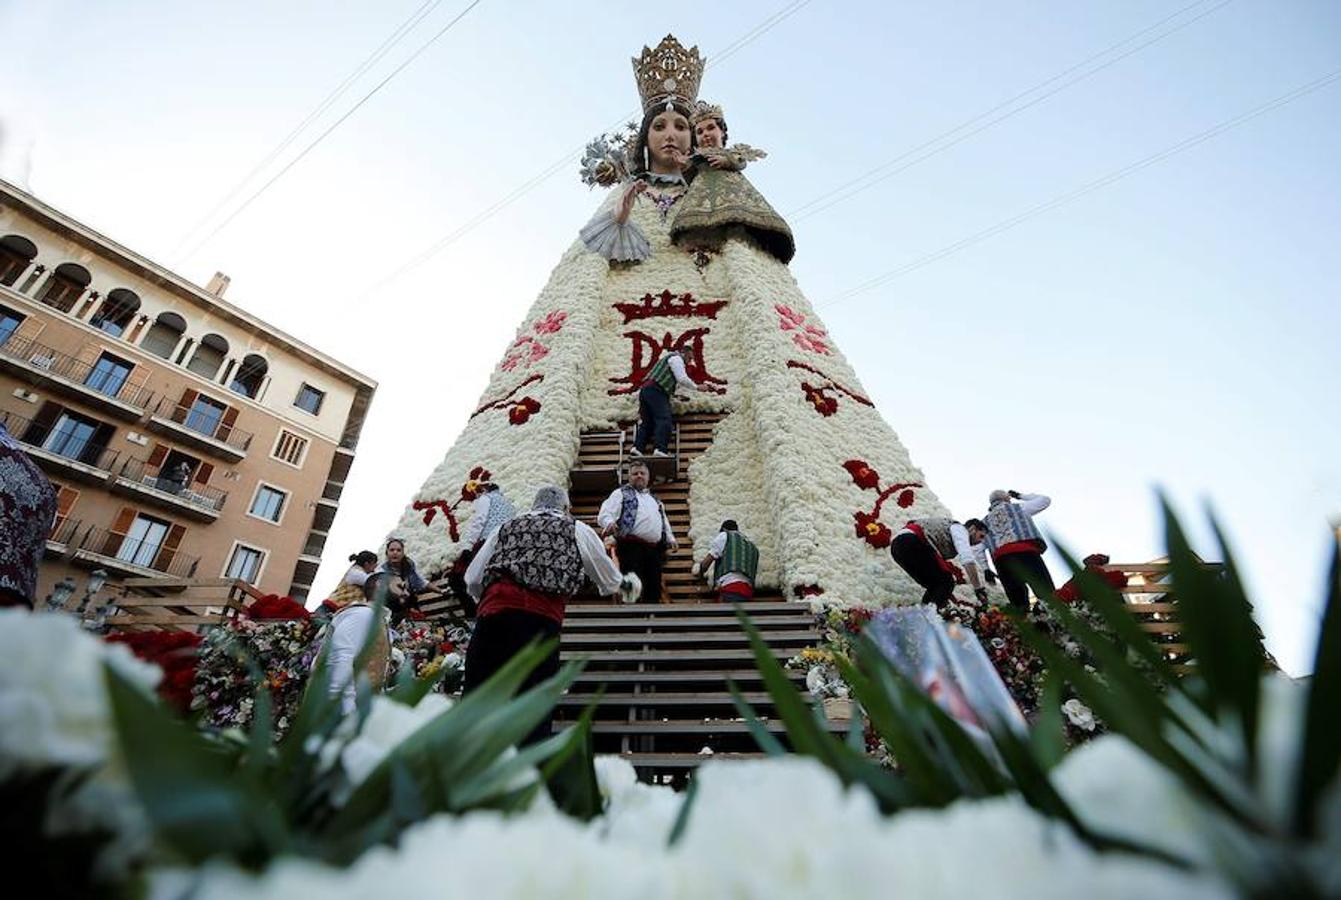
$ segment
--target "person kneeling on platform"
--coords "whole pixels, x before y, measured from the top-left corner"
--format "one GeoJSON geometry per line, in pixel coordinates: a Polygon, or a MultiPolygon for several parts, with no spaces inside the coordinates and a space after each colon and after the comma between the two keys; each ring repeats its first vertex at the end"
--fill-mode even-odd
{"type": "Polygon", "coordinates": [[[980,576],[980,566],[976,559],[972,545],[981,541],[980,537],[972,538],[964,525],[947,517],[935,517],[910,521],[894,538],[890,546],[892,558],[913,580],[926,589],[921,601],[941,607],[951,598],[956,583],[962,583],[965,572],[978,602],[985,603],[989,597],[980,576]],[[962,566],[962,570],[954,563],[957,559],[962,566]]]}
{"type": "Polygon", "coordinates": [[[635,431],[634,444],[629,453],[635,457],[646,453],[649,440],[655,448],[654,455],[661,457],[669,456],[668,447],[674,424],[671,401],[677,389],[708,391],[709,387],[694,382],[686,372],[686,360],[692,360],[692,350],[671,350],[661,357],[650,371],[639,392],[639,418],[635,431]]]}
{"type": "Polygon", "coordinates": [[[613,537],[620,570],[625,573],[636,573],[642,584],[642,597],[646,603],[661,603],[662,572],[666,551],[676,549],[677,544],[662,505],[649,491],[650,472],[646,463],[634,459],[627,467],[627,483],[611,493],[599,509],[597,519],[603,537],[613,537]]]}
{"type": "MultiPolygon", "coordinates": [[[[636,592],[636,580],[621,574],[604,552],[602,541],[591,527],[571,517],[567,491],[553,485],[538,490],[532,509],[503,524],[489,535],[464,574],[468,592],[479,601],[477,623],[466,653],[463,690],[466,695],[480,686],[535,639],[557,639],[568,603],[589,577],[601,595],[636,592]]],[[[518,691],[526,691],[558,673],[560,657],[557,642],[548,657],[524,680],[518,691]]],[[[521,743],[531,744],[544,739],[551,732],[552,716],[540,723],[521,743]]]]}
{"type": "Polygon", "coordinates": [[[741,534],[735,521],[729,519],[722,522],[720,530],[710,544],[708,553],[698,565],[698,574],[702,576],[707,572],[709,565],[713,566],[712,580],[720,601],[725,602],[752,599],[754,592],[754,583],[758,566],[759,552],[755,544],[741,534]]]}

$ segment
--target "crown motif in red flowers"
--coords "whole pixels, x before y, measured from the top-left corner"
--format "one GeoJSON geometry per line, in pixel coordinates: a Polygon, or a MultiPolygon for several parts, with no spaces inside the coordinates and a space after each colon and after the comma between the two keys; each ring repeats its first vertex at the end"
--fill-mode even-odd
{"type": "Polygon", "coordinates": [[[718,300],[699,302],[688,292],[677,295],[665,289],[660,295],[645,294],[640,301],[616,303],[612,305],[623,315],[623,324],[627,324],[631,321],[663,317],[702,317],[715,320],[719,311],[729,302],[725,300],[718,300]]]}

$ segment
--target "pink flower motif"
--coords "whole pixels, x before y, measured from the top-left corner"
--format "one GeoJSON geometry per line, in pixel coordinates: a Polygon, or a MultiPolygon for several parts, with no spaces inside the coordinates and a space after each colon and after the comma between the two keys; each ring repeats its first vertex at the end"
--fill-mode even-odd
{"type": "Polygon", "coordinates": [[[779,328],[784,331],[797,331],[792,337],[797,346],[806,351],[826,355],[832,353],[826,341],[827,331],[820,327],[806,322],[807,316],[781,304],[775,304],[775,310],[780,317],[779,328]]]}
{"type": "Polygon", "coordinates": [[[553,311],[547,315],[533,326],[534,333],[539,334],[550,334],[557,333],[563,326],[567,317],[567,313],[562,311],[553,311]]]}
{"type": "Polygon", "coordinates": [[[549,349],[546,345],[542,344],[535,340],[531,345],[529,357],[529,363],[533,364],[548,355],[549,349]]]}

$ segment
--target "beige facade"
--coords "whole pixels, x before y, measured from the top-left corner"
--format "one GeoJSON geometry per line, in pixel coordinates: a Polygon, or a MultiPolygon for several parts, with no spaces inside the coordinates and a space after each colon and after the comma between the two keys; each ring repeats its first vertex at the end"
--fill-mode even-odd
{"type": "Polygon", "coordinates": [[[223,300],[228,280],[221,275],[201,289],[0,180],[0,419],[60,489],[60,504],[39,583],[39,599],[66,574],[81,582],[87,572],[101,567],[112,576],[242,577],[264,592],[307,597],[376,383],[223,300]]]}

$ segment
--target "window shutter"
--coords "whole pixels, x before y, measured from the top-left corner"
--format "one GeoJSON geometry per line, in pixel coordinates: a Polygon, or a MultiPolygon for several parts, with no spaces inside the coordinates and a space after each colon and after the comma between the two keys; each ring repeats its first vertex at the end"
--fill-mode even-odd
{"type": "Polygon", "coordinates": [[[147,462],[148,466],[152,468],[161,468],[169,452],[169,446],[162,444],[156,444],[147,462]]]}
{"type": "Polygon", "coordinates": [[[56,403],[46,401],[33,420],[32,429],[37,439],[30,442],[40,444],[57,420],[63,411],[63,407],[56,403]],[[40,432],[40,437],[37,437],[36,432],[40,432]]]}
{"type": "Polygon", "coordinates": [[[227,407],[216,436],[220,440],[226,440],[230,434],[236,421],[238,414],[238,409],[231,407],[227,407]]]}
{"type": "Polygon", "coordinates": [[[68,517],[78,497],[80,492],[65,486],[53,484],[58,490],[56,511],[51,530],[52,535],[56,532],[68,517]]]}
{"type": "Polygon", "coordinates": [[[176,421],[181,422],[185,420],[186,412],[192,407],[199,395],[198,391],[188,388],[183,392],[177,412],[172,418],[176,421]]]}
{"type": "Polygon", "coordinates": [[[136,510],[132,507],[122,507],[119,512],[104,542],[101,554],[105,556],[115,556],[120,547],[122,542],[129,531],[137,515],[136,510]]]}
{"type": "Polygon", "coordinates": [[[152,567],[161,571],[166,571],[172,564],[177,550],[185,531],[185,527],[174,523],[170,528],[165,540],[156,557],[152,567]]]}
{"type": "Polygon", "coordinates": [[[207,484],[213,472],[214,468],[213,464],[206,462],[201,462],[196,471],[194,481],[200,484],[207,484]]]}

